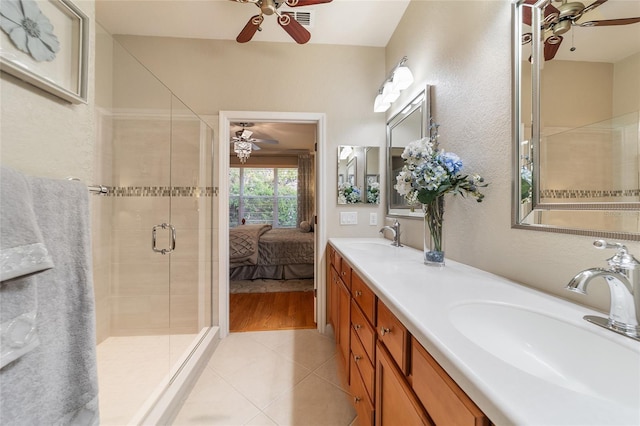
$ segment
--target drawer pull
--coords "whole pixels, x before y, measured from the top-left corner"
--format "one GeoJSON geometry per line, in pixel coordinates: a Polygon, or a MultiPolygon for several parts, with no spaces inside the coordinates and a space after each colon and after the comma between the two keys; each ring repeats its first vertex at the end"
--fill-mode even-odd
{"type": "Polygon", "coordinates": [[[355,297],[363,296],[362,295],[362,291],[358,290],[356,291],[355,292],[355,297]]]}
{"type": "Polygon", "coordinates": [[[358,355],[354,355],[354,359],[356,362],[362,359],[362,357],[358,355]]]}
{"type": "Polygon", "coordinates": [[[362,400],[363,399],[357,396],[355,396],[354,399],[354,403],[356,404],[362,400]]]}
{"type": "Polygon", "coordinates": [[[354,324],[354,328],[355,330],[359,330],[363,327],[359,324],[354,324]]]}
{"type": "Polygon", "coordinates": [[[341,274],[344,276],[346,276],[346,271],[342,271],[341,274]]]}
{"type": "Polygon", "coordinates": [[[381,326],[380,331],[381,336],[392,333],[390,332],[392,331],[388,328],[382,327],[381,326]]]}

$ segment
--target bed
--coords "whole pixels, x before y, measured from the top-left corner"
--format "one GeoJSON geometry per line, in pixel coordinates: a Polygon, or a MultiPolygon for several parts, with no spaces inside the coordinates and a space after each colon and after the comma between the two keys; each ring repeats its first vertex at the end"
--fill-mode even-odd
{"type": "Polygon", "coordinates": [[[230,280],[277,279],[301,279],[314,277],[314,232],[304,232],[298,228],[273,228],[269,225],[241,225],[230,229],[229,247],[230,255],[230,280]]]}

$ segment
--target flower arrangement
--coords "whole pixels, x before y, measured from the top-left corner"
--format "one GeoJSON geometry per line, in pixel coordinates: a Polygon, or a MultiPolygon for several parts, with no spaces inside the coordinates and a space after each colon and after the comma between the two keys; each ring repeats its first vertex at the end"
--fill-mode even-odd
{"type": "Polygon", "coordinates": [[[410,206],[422,205],[425,218],[425,224],[428,228],[432,242],[431,250],[426,249],[426,231],[425,235],[425,262],[431,252],[437,252],[435,263],[444,264],[444,254],[442,250],[442,227],[444,211],[444,201],[443,196],[448,193],[473,196],[480,203],[484,197],[479,188],[488,186],[480,175],[462,175],[463,163],[459,156],[454,153],[438,149],[438,125],[433,124],[431,128],[431,136],[409,143],[401,156],[404,160],[405,164],[396,178],[396,183],[394,187],[406,200],[410,206]]]}
{"type": "Polygon", "coordinates": [[[380,184],[377,182],[374,182],[370,183],[367,189],[367,199],[368,203],[379,204],[380,188],[379,190],[380,184]]]}
{"type": "Polygon", "coordinates": [[[338,185],[338,200],[339,204],[353,204],[361,202],[361,191],[358,187],[353,185],[349,182],[345,182],[338,185]]]}

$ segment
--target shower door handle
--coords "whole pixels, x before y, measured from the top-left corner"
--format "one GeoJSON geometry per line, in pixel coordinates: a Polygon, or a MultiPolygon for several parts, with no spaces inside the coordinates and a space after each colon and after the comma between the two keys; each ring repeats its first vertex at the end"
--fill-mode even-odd
{"type": "Polygon", "coordinates": [[[170,253],[175,250],[176,242],[176,230],[174,226],[166,223],[162,223],[162,224],[154,226],[152,230],[152,251],[160,253],[163,255],[170,253]],[[167,249],[159,249],[156,244],[157,236],[157,228],[165,229],[169,229],[171,234],[171,238],[170,247],[167,249]]]}

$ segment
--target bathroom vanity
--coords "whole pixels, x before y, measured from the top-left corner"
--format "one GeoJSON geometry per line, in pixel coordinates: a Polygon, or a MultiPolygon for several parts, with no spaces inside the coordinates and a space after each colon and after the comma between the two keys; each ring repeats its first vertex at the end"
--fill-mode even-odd
{"type": "Polygon", "coordinates": [[[586,314],[602,314],[448,259],[446,268],[430,267],[422,264],[422,252],[409,247],[394,247],[382,238],[330,238],[327,250],[328,319],[334,330],[343,377],[348,386],[361,425],[426,424],[450,425],[555,424],[640,424],[640,343],[588,323],[581,318],[586,314]]]}

